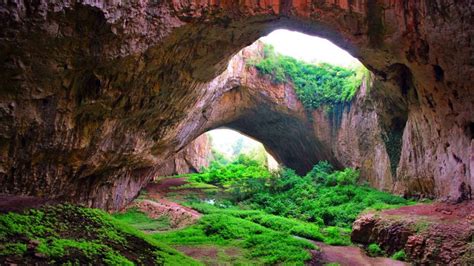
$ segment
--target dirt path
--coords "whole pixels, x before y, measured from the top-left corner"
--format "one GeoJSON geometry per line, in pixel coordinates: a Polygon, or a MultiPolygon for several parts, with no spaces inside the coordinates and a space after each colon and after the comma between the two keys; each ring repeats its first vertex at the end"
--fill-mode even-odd
{"type": "Polygon", "coordinates": [[[331,246],[320,242],[310,241],[312,242],[321,248],[321,251],[317,251],[315,250],[311,251],[313,258],[309,265],[323,265],[330,262],[338,263],[342,266],[400,266],[411,265],[406,263],[388,258],[380,257],[370,257],[365,254],[361,248],[353,246],[331,246]]]}

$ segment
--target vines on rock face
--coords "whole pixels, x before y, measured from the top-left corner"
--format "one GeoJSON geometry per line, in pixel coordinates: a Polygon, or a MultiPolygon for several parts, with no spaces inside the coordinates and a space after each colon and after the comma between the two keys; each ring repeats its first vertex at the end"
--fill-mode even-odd
{"type": "Polygon", "coordinates": [[[309,109],[315,109],[323,105],[331,108],[337,104],[350,102],[357,91],[367,70],[362,66],[355,68],[346,68],[325,63],[313,64],[309,63],[287,56],[282,55],[275,52],[273,46],[265,44],[264,49],[264,55],[263,59],[257,61],[251,60],[249,64],[255,66],[258,71],[262,74],[271,76],[274,82],[278,83],[291,82],[293,83],[298,97],[305,107],[309,109]]]}

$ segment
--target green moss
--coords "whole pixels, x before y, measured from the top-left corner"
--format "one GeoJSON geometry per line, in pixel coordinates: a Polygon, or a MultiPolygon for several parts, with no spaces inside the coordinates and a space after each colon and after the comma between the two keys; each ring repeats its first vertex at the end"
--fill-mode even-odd
{"type": "Polygon", "coordinates": [[[154,264],[158,262],[165,263],[172,262],[176,265],[181,264],[196,264],[195,261],[133,228],[113,218],[102,210],[79,207],[72,205],[60,205],[45,207],[38,210],[30,210],[23,213],[10,213],[0,215],[0,246],[6,247],[0,255],[0,261],[4,255],[11,259],[11,254],[21,254],[18,260],[29,265],[38,259],[32,255],[36,252],[44,255],[49,263],[58,264],[64,263],[74,265],[80,264],[99,263],[113,265],[121,264],[125,265],[133,263],[142,264],[154,264]],[[25,252],[27,245],[32,240],[39,243],[32,252],[25,252]]]}

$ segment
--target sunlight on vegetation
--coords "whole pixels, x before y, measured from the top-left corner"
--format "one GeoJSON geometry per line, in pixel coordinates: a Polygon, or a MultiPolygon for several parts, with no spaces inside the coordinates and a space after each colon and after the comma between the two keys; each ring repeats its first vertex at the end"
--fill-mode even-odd
{"type": "Polygon", "coordinates": [[[264,58],[260,60],[249,60],[249,64],[255,66],[260,73],[271,75],[272,79],[277,83],[292,82],[295,86],[295,90],[300,100],[307,109],[315,109],[323,105],[330,108],[335,105],[351,101],[362,82],[364,76],[368,75],[368,71],[362,65],[352,68],[346,68],[332,65],[328,63],[311,64],[291,57],[275,53],[273,46],[265,44],[264,49],[264,58]]]}
{"type": "Polygon", "coordinates": [[[200,182],[223,186],[232,184],[240,180],[252,178],[270,178],[270,173],[265,164],[254,159],[250,158],[250,156],[245,154],[240,154],[236,159],[230,162],[219,160],[212,161],[209,167],[203,169],[202,173],[190,175],[190,181],[200,182]]]}

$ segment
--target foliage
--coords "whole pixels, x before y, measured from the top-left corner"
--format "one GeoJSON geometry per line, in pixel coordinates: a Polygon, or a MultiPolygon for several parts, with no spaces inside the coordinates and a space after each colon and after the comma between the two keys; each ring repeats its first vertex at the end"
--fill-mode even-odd
{"type": "Polygon", "coordinates": [[[161,264],[165,263],[178,265],[197,264],[194,260],[189,258],[135,229],[121,222],[116,220],[106,213],[100,210],[80,207],[72,205],[59,205],[45,207],[36,210],[32,209],[22,213],[9,213],[0,215],[0,244],[3,248],[0,257],[0,262],[6,256],[12,255],[19,256],[21,263],[30,264],[38,259],[34,254],[43,254],[45,263],[52,264],[100,264],[117,265],[148,264],[161,264]],[[28,244],[32,241],[36,243],[31,252],[25,252],[28,244]]]}
{"type": "Polygon", "coordinates": [[[220,165],[227,165],[229,163],[229,159],[221,152],[216,149],[213,148],[211,151],[212,153],[212,157],[214,162],[220,165]]]}
{"type": "Polygon", "coordinates": [[[262,211],[254,210],[243,210],[236,207],[227,207],[221,208],[204,203],[194,202],[189,205],[203,214],[224,214],[247,220],[273,230],[317,241],[325,241],[319,227],[315,224],[301,221],[296,219],[286,218],[285,217],[268,214],[262,211]]]}
{"type": "Polygon", "coordinates": [[[170,228],[170,224],[169,217],[164,215],[156,219],[150,218],[144,213],[140,211],[136,208],[131,208],[122,213],[116,213],[111,215],[116,219],[126,223],[139,230],[145,230],[143,231],[152,230],[162,230],[170,228]]]}
{"type": "Polygon", "coordinates": [[[260,260],[264,264],[273,264],[280,263],[302,265],[311,258],[309,252],[304,248],[315,248],[312,244],[304,240],[294,238],[289,234],[273,230],[248,220],[239,218],[228,214],[220,213],[211,213],[206,215],[200,219],[198,223],[194,225],[181,230],[164,233],[154,234],[155,238],[166,243],[177,245],[203,245],[207,244],[242,247],[247,251],[246,256],[260,260]]]}
{"type": "Polygon", "coordinates": [[[291,81],[295,85],[295,90],[299,98],[306,108],[311,109],[315,109],[322,105],[332,106],[341,103],[350,102],[354,96],[362,81],[363,76],[366,75],[366,69],[362,66],[355,69],[350,69],[332,65],[327,63],[322,63],[317,65],[304,62],[291,57],[282,55],[275,53],[274,48],[270,45],[264,45],[264,58],[258,62],[250,61],[249,64],[254,65],[260,73],[271,75],[274,81],[278,83],[291,81]]]}
{"type": "Polygon", "coordinates": [[[234,203],[254,209],[259,209],[271,214],[292,218],[314,223],[320,226],[334,226],[349,228],[359,213],[368,208],[380,209],[409,204],[407,200],[384,192],[378,191],[367,186],[357,185],[358,172],[352,169],[347,169],[336,171],[326,162],[319,162],[305,177],[298,176],[292,169],[284,169],[266,179],[254,179],[250,178],[239,180],[231,186],[232,199],[234,203]]]}
{"type": "Polygon", "coordinates": [[[226,164],[222,164],[217,161],[213,161],[208,168],[203,169],[202,173],[192,175],[190,180],[196,182],[200,182],[207,183],[215,185],[224,185],[231,184],[239,180],[250,178],[268,178],[270,174],[266,167],[256,160],[252,159],[247,155],[241,153],[235,160],[230,163],[226,164]]]}
{"type": "Polygon", "coordinates": [[[405,261],[406,259],[406,255],[404,250],[400,250],[396,252],[390,257],[395,260],[405,261]]]}
{"type": "Polygon", "coordinates": [[[27,250],[27,245],[23,243],[7,243],[3,245],[0,245],[0,256],[15,255],[20,255],[24,254],[27,250]]]}
{"type": "Polygon", "coordinates": [[[373,257],[379,256],[383,255],[383,252],[379,245],[375,243],[371,243],[367,248],[368,254],[373,257]]]}

